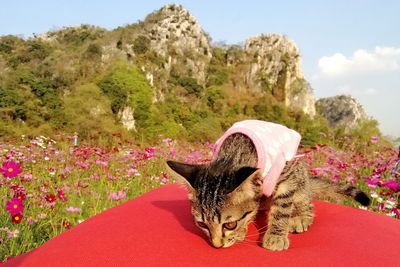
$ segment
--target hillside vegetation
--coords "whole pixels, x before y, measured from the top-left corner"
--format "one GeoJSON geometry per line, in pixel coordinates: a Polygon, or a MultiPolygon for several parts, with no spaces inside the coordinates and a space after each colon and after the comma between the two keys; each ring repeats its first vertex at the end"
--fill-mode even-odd
{"type": "MultiPolygon", "coordinates": [[[[251,39],[248,50],[236,45],[220,47],[211,46],[209,36],[203,32],[194,17],[178,5],[169,5],[151,14],[143,21],[109,31],[96,26],[84,25],[70,27],[25,39],[12,35],[0,37],[0,136],[8,138],[12,136],[27,135],[31,137],[62,132],[78,132],[81,137],[94,137],[98,132],[109,133],[120,133],[151,141],[160,134],[173,138],[188,140],[213,141],[235,121],[251,118],[281,123],[299,131],[303,137],[303,143],[311,145],[321,141],[320,132],[332,132],[326,120],[319,114],[307,114],[297,105],[287,99],[288,95],[295,96],[303,92],[311,93],[310,85],[299,74],[299,61],[296,47],[283,36],[263,36],[262,42],[271,42],[269,52],[257,53],[260,43],[251,39]]],[[[372,135],[380,135],[375,122],[368,122],[368,135],[358,131],[355,135],[364,134],[366,141],[372,135]]],[[[338,134],[344,131],[335,129],[338,134]]]]}

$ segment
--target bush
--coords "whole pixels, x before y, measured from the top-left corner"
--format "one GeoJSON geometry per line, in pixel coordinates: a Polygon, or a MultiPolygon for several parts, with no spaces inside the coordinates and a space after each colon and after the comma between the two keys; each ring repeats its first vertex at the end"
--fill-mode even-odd
{"type": "Polygon", "coordinates": [[[210,117],[200,121],[192,126],[192,128],[190,131],[190,136],[189,140],[192,141],[210,142],[214,142],[219,138],[222,133],[221,123],[220,122],[218,118],[214,117],[210,117]]]}
{"type": "Polygon", "coordinates": [[[220,111],[222,110],[217,108],[219,107],[219,108],[224,104],[219,101],[224,99],[224,95],[222,90],[221,87],[216,86],[213,86],[206,88],[206,93],[207,105],[214,111],[220,111]]]}
{"type": "Polygon", "coordinates": [[[102,93],[100,88],[94,84],[88,84],[77,87],[72,92],[72,93],[65,98],[65,111],[68,123],[68,130],[71,132],[79,132],[79,135],[85,137],[96,135],[96,133],[100,131],[106,133],[118,132],[122,129],[116,125],[114,117],[110,108],[110,100],[102,93]]]}
{"type": "Polygon", "coordinates": [[[46,57],[50,55],[52,49],[48,43],[39,40],[33,39],[35,40],[28,40],[27,43],[27,51],[30,55],[31,58],[34,59],[33,58],[42,60],[46,58],[46,57]]]}
{"type": "Polygon", "coordinates": [[[19,44],[24,42],[22,39],[12,35],[8,35],[0,37],[0,53],[9,54],[15,49],[19,44]]]}
{"type": "Polygon", "coordinates": [[[97,44],[91,43],[88,47],[84,53],[84,57],[90,60],[98,60],[100,59],[102,55],[102,51],[101,47],[97,44]]]}
{"type": "Polygon", "coordinates": [[[143,54],[146,52],[150,49],[150,39],[145,36],[141,35],[140,35],[134,40],[133,45],[133,50],[135,53],[136,54],[141,55],[139,54],[143,54]]]}
{"type": "Polygon", "coordinates": [[[179,78],[177,82],[178,84],[179,85],[185,88],[189,94],[193,94],[197,96],[200,96],[203,89],[203,87],[196,82],[198,81],[194,78],[189,77],[185,77],[183,78],[179,78]]]}
{"type": "Polygon", "coordinates": [[[131,107],[134,111],[134,117],[137,122],[138,127],[142,127],[145,128],[148,124],[147,120],[149,119],[151,104],[152,106],[153,91],[143,73],[138,68],[125,64],[121,64],[105,75],[100,81],[98,85],[109,98],[111,102],[111,108],[113,113],[117,113],[127,105],[131,107]]]}
{"type": "Polygon", "coordinates": [[[228,75],[229,77],[228,70],[226,67],[217,65],[209,65],[207,69],[207,81],[206,86],[217,85],[222,85],[228,81],[228,75]]]}

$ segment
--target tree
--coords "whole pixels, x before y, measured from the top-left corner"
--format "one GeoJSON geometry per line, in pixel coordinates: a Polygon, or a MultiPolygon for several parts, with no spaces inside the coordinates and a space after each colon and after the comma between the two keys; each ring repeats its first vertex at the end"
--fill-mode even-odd
{"type": "Polygon", "coordinates": [[[136,67],[131,66],[127,64],[120,64],[104,76],[100,81],[98,85],[106,95],[110,98],[112,111],[116,114],[126,106],[130,106],[134,111],[134,117],[139,127],[147,127],[153,95],[153,91],[143,73],[136,67]]]}

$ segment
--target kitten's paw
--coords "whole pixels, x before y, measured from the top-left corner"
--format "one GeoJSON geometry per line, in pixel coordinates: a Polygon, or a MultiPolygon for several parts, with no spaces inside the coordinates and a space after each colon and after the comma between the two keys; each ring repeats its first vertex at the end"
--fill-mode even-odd
{"type": "Polygon", "coordinates": [[[313,221],[313,217],[305,216],[297,216],[289,219],[289,231],[292,233],[301,233],[307,231],[313,221]]]}
{"type": "Polygon", "coordinates": [[[267,249],[275,251],[279,251],[288,249],[289,245],[289,240],[287,236],[282,236],[272,235],[266,234],[263,239],[262,246],[267,249]]]}

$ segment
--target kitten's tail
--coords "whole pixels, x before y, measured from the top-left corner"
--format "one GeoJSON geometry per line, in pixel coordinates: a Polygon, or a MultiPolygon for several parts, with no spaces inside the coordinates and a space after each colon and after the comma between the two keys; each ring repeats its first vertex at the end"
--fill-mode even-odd
{"type": "Polygon", "coordinates": [[[347,184],[341,184],[322,178],[314,176],[311,176],[310,179],[311,191],[318,195],[328,195],[333,197],[338,196],[344,196],[355,200],[364,206],[368,206],[371,202],[367,194],[351,185],[347,184]]]}

